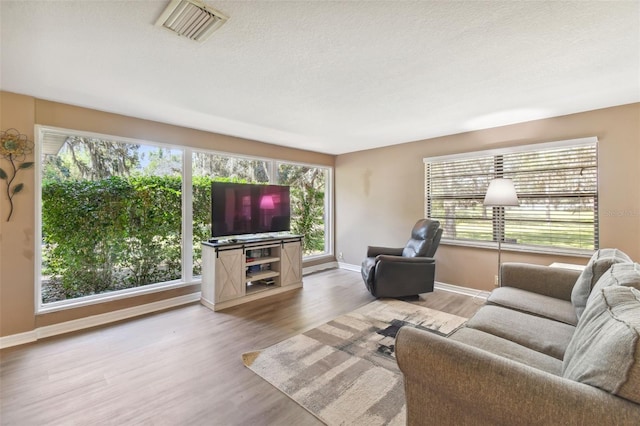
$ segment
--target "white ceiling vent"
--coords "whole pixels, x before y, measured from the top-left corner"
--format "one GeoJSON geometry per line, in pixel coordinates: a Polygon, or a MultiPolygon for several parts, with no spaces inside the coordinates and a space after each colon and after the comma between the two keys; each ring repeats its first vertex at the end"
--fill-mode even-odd
{"type": "Polygon", "coordinates": [[[227,16],[197,0],[172,0],[156,22],[155,26],[161,26],[177,34],[199,42],[203,42],[216,30],[228,20],[227,16]]]}

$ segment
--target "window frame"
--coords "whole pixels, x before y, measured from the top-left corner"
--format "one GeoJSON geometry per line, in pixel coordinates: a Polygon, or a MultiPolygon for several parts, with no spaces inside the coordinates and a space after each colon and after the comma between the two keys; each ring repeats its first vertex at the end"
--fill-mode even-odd
{"type": "Polygon", "coordinates": [[[325,211],[324,236],[324,240],[325,252],[312,255],[303,256],[303,259],[312,260],[323,258],[328,256],[332,257],[334,255],[333,246],[333,212],[332,208],[333,204],[333,167],[319,165],[315,164],[280,160],[274,160],[272,174],[275,184],[279,184],[278,166],[281,164],[291,165],[304,167],[325,169],[327,172],[327,178],[325,184],[324,211],[325,211]]]}
{"type": "MultiPolygon", "coordinates": [[[[551,149],[578,147],[589,145],[595,145],[596,157],[596,172],[598,157],[598,137],[586,137],[574,139],[546,142],[493,149],[437,156],[423,158],[424,168],[424,209],[425,217],[429,217],[430,207],[428,163],[478,159],[482,158],[493,157],[494,163],[499,156],[530,152],[536,152],[551,149]]],[[[502,249],[517,252],[569,255],[581,257],[590,257],[598,247],[599,239],[599,211],[598,204],[599,182],[596,174],[596,186],[594,212],[594,249],[585,249],[511,243],[503,240],[501,244],[502,249]]],[[[491,219],[494,223],[493,240],[452,239],[443,236],[441,243],[447,245],[483,248],[497,248],[497,242],[495,232],[495,208],[491,210],[491,219]]],[[[494,177],[498,177],[500,172],[496,170],[494,177]]]]}
{"type": "Polygon", "coordinates": [[[42,314],[97,304],[194,285],[201,284],[201,276],[193,276],[193,249],[192,245],[193,231],[192,223],[193,211],[192,186],[193,180],[192,157],[195,152],[252,160],[265,161],[269,175],[269,183],[277,184],[277,164],[283,163],[308,167],[315,167],[328,170],[325,197],[325,253],[311,256],[304,256],[303,261],[333,256],[333,167],[329,166],[211,150],[194,147],[98,133],[43,125],[35,125],[36,142],[34,148],[34,155],[36,159],[34,166],[35,229],[34,246],[34,293],[36,314],[42,314]],[[73,135],[83,137],[105,139],[123,143],[145,145],[162,148],[180,150],[182,154],[182,252],[181,279],[151,284],[143,286],[91,295],[43,304],[42,299],[42,177],[43,166],[42,162],[44,134],[73,135]]]}

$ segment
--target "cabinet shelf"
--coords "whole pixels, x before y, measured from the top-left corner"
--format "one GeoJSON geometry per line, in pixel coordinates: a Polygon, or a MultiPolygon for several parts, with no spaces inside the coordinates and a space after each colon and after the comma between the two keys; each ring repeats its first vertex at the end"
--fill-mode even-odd
{"type": "Polygon", "coordinates": [[[246,266],[256,265],[275,262],[279,262],[281,258],[277,257],[265,257],[261,258],[255,258],[254,260],[246,262],[246,266]]]}
{"type": "Polygon", "coordinates": [[[280,272],[268,270],[270,271],[263,271],[251,273],[247,273],[246,277],[246,281],[256,281],[269,278],[278,276],[280,272]]]}
{"type": "Polygon", "coordinates": [[[247,285],[246,288],[246,294],[251,294],[263,291],[267,291],[273,288],[275,286],[271,285],[268,285],[260,283],[252,283],[251,285],[247,285]]]}

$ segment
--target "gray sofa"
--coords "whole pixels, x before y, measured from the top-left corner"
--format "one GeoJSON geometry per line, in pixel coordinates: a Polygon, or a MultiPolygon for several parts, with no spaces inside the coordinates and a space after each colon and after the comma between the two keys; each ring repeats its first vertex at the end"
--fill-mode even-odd
{"type": "Polygon", "coordinates": [[[493,291],[482,308],[460,329],[447,338],[421,330],[404,327],[397,333],[396,357],[405,379],[408,425],[545,424],[550,425],[640,425],[640,290],[640,266],[619,250],[604,249],[596,252],[583,271],[517,263],[504,263],[501,270],[502,286],[493,291]]]}

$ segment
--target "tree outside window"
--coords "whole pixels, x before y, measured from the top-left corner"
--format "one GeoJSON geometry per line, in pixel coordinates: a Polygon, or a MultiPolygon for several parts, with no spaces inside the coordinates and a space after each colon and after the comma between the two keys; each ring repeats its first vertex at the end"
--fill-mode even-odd
{"type": "Polygon", "coordinates": [[[46,303],[181,279],[181,151],[147,145],[130,144],[109,140],[74,136],[66,138],[60,150],[54,155],[46,155],[43,161],[42,180],[42,302],[46,303]]]}
{"type": "Polygon", "coordinates": [[[291,231],[296,234],[304,235],[303,251],[306,256],[326,253],[326,242],[325,199],[328,170],[324,168],[281,163],[278,166],[278,184],[291,186],[291,206],[292,212],[291,231]]]}

